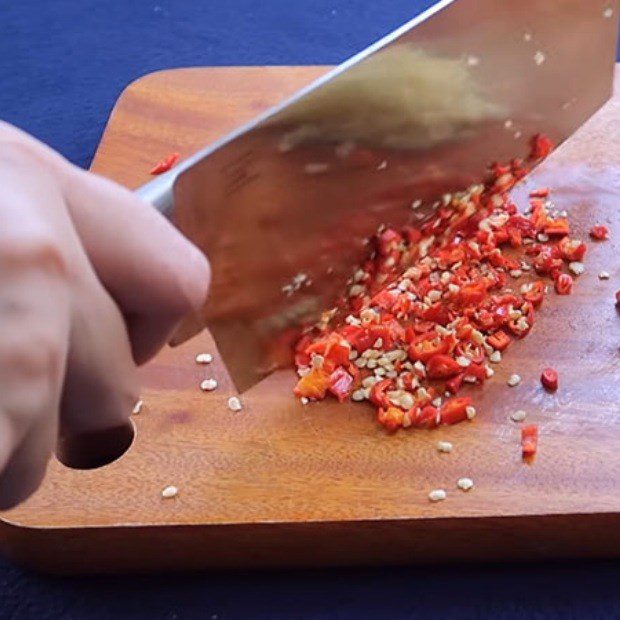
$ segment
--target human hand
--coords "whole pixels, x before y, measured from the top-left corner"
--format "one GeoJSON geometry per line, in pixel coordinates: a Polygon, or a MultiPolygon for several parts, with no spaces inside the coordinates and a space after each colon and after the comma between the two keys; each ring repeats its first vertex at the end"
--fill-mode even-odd
{"type": "Polygon", "coordinates": [[[75,167],[52,150],[12,126],[0,122],[0,335],[0,509],[7,509],[24,500],[38,488],[54,449],[62,461],[71,466],[92,467],[108,462],[125,451],[134,435],[128,419],[139,393],[135,367],[149,359],[166,343],[183,317],[203,306],[209,282],[209,266],[204,256],[151,207],[142,203],[129,190],[75,167]]]}

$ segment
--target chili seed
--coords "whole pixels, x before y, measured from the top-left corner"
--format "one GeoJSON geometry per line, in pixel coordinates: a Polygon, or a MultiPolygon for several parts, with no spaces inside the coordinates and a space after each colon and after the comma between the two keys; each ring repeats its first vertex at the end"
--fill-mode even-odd
{"type": "Polygon", "coordinates": [[[143,404],[143,400],[138,400],[134,406],[132,410],[132,414],[135,415],[139,414],[141,411],[143,404]]]}
{"type": "Polygon", "coordinates": [[[431,502],[437,502],[445,500],[447,496],[446,491],[442,489],[434,489],[436,490],[432,490],[429,494],[428,497],[431,502]]]}
{"type": "Polygon", "coordinates": [[[438,441],[437,444],[437,450],[442,453],[450,453],[453,449],[453,445],[451,442],[443,441],[438,441]]]}
{"type": "Polygon", "coordinates": [[[235,396],[233,396],[229,398],[227,403],[228,407],[231,411],[237,412],[242,410],[243,406],[239,398],[235,396]]]}
{"type": "Polygon", "coordinates": [[[200,389],[204,391],[213,391],[218,388],[218,383],[216,379],[210,378],[202,381],[200,385],[200,389]]]}
{"type": "Polygon", "coordinates": [[[582,275],[585,271],[585,267],[583,263],[578,261],[574,261],[570,263],[569,264],[569,270],[575,275],[582,275]]]}
{"type": "Polygon", "coordinates": [[[164,488],[161,493],[162,498],[166,499],[170,499],[173,498],[178,495],[178,489],[177,487],[173,485],[169,485],[164,488]]]}
{"type": "Polygon", "coordinates": [[[510,419],[515,422],[520,422],[524,421],[527,415],[525,411],[523,410],[519,410],[512,412],[510,415],[510,419]]]}
{"type": "Polygon", "coordinates": [[[363,401],[365,398],[365,394],[363,389],[359,389],[354,391],[351,395],[351,399],[354,401],[359,402],[363,401]]]}
{"type": "Polygon", "coordinates": [[[457,482],[457,487],[463,491],[467,491],[471,490],[474,486],[474,482],[471,478],[463,477],[464,478],[460,478],[457,482]]]}
{"type": "Polygon", "coordinates": [[[606,271],[601,271],[598,276],[600,280],[607,280],[610,278],[610,274],[606,271]]]}
{"type": "Polygon", "coordinates": [[[209,364],[213,361],[213,357],[212,354],[208,353],[201,353],[197,355],[196,354],[195,360],[197,364],[209,364]]]}
{"type": "Polygon", "coordinates": [[[510,387],[514,387],[519,385],[521,383],[521,379],[520,375],[516,374],[513,374],[508,378],[507,383],[510,387]]]}

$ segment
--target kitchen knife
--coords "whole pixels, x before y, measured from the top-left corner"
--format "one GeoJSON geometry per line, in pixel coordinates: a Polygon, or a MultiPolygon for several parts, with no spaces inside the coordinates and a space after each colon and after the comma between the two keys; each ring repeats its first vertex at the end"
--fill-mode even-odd
{"type": "Polygon", "coordinates": [[[333,302],[367,251],[366,241],[380,225],[418,224],[427,219],[442,196],[481,181],[490,162],[526,156],[531,136],[543,132],[557,145],[568,137],[611,96],[618,21],[616,0],[521,0],[443,0],[289,99],[138,190],[139,195],[167,215],[178,228],[208,255],[212,268],[211,292],[203,312],[183,327],[181,341],[208,326],[238,390],[245,391],[277,366],[272,346],[289,328],[314,322],[333,302]]]}

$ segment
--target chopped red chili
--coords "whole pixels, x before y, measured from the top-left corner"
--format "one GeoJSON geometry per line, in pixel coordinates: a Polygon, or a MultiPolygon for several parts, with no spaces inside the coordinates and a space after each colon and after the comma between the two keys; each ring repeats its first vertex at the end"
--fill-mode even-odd
{"type": "MultiPolygon", "coordinates": [[[[514,160],[506,164],[493,163],[488,181],[458,194],[445,196],[432,218],[419,227],[383,228],[370,240],[371,253],[356,272],[346,294],[338,302],[335,312],[327,312],[318,324],[307,328],[293,351],[300,378],[294,392],[299,396],[317,400],[331,394],[339,400],[369,401],[375,406],[377,421],[391,431],[401,428],[433,428],[440,423],[453,424],[475,416],[471,396],[450,397],[441,404],[440,393],[456,394],[467,387],[484,383],[494,373],[488,362],[502,361],[496,352],[505,350],[515,338],[525,337],[534,325],[535,311],[542,304],[547,291],[546,278],[554,280],[557,291],[564,294],[573,286],[572,278],[561,271],[565,263],[582,260],[587,248],[583,242],[570,238],[569,220],[549,212],[546,201],[549,191],[546,187],[530,193],[531,214],[520,214],[506,192],[528,172],[523,161],[514,160]],[[532,279],[532,268],[541,276],[532,279]],[[516,288],[512,278],[520,279],[516,288]]],[[[549,153],[553,144],[540,134],[533,138],[531,160],[539,160],[549,153]]],[[[411,197],[400,191],[399,197],[408,202],[411,197]]],[[[372,155],[359,150],[358,156],[372,155]]]]}
{"type": "Polygon", "coordinates": [[[608,239],[609,231],[607,227],[603,225],[595,225],[590,229],[589,233],[591,238],[598,241],[608,239]]]}
{"type": "Polygon", "coordinates": [[[541,382],[543,386],[547,389],[551,391],[557,390],[558,386],[558,374],[556,370],[552,368],[545,368],[541,375],[541,382]]]}
{"type": "Polygon", "coordinates": [[[177,164],[180,158],[180,153],[176,152],[173,152],[153,166],[149,173],[152,175],[157,175],[162,174],[168,171],[177,164]]]}
{"type": "Polygon", "coordinates": [[[442,354],[437,354],[429,359],[427,366],[427,374],[430,379],[444,379],[452,377],[462,371],[461,366],[450,356],[442,354]]]}
{"type": "Polygon", "coordinates": [[[441,423],[450,425],[458,423],[467,419],[467,407],[472,406],[472,399],[469,397],[454,397],[445,401],[440,410],[441,423]]]}
{"type": "Polygon", "coordinates": [[[531,146],[530,159],[535,160],[543,159],[549,155],[553,149],[554,145],[549,138],[542,134],[536,134],[531,141],[531,146]]]}
{"type": "Polygon", "coordinates": [[[330,384],[330,375],[325,372],[324,370],[315,368],[299,380],[294,391],[296,396],[300,397],[304,397],[315,400],[323,399],[330,384]]]}
{"type": "Polygon", "coordinates": [[[562,258],[568,261],[581,261],[586,253],[586,244],[580,241],[567,237],[563,237],[560,241],[558,245],[562,258]]]}
{"type": "Polygon", "coordinates": [[[521,433],[521,444],[523,457],[532,457],[537,452],[538,444],[538,426],[534,424],[523,426],[521,433]]]}
{"type": "Polygon", "coordinates": [[[347,400],[351,393],[354,380],[352,375],[343,368],[338,368],[331,374],[330,379],[329,391],[341,402],[347,400]]]}
{"type": "Polygon", "coordinates": [[[495,349],[503,351],[509,346],[511,342],[511,338],[503,331],[501,330],[487,337],[487,343],[495,349]]]}
{"type": "Polygon", "coordinates": [[[555,288],[556,292],[560,295],[568,295],[571,293],[573,285],[573,279],[570,275],[566,274],[562,274],[555,280],[555,288]]]}

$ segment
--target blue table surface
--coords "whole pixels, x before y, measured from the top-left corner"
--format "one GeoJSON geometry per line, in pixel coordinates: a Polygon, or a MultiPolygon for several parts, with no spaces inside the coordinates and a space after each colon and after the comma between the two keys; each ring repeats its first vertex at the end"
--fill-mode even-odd
{"type": "MultiPolygon", "coordinates": [[[[112,106],[125,84],[146,73],[163,68],[199,65],[336,64],[427,7],[432,1],[406,0],[225,0],[0,0],[0,117],[33,133],[79,165],[88,166],[112,106]]],[[[494,618],[545,619],[620,618],[620,570],[617,562],[472,566],[299,572],[209,573],[170,576],[79,578],[53,578],[26,573],[0,559],[0,618],[22,619],[140,618],[228,620],[234,618],[494,618]]]]}

